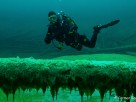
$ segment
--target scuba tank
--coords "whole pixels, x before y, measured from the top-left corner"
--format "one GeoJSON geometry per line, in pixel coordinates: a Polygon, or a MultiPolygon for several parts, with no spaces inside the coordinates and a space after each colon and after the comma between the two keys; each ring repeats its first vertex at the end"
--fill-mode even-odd
{"type": "Polygon", "coordinates": [[[59,16],[60,20],[60,25],[62,26],[64,22],[63,17],[65,15],[63,11],[60,11],[57,15],[59,16]]]}

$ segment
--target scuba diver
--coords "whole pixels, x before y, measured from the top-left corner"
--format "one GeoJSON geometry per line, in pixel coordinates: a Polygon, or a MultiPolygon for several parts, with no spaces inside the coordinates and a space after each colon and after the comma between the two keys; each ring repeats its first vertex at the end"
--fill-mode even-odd
{"type": "Polygon", "coordinates": [[[111,22],[104,25],[97,26],[93,27],[93,34],[91,38],[92,39],[88,39],[85,35],[80,35],[77,31],[78,27],[74,21],[68,16],[66,15],[62,12],[57,14],[53,11],[50,11],[48,14],[48,18],[49,22],[50,22],[48,26],[48,30],[44,40],[46,44],[50,44],[51,42],[52,41],[55,47],[59,48],[57,49],[62,49],[64,42],[67,46],[71,46],[71,47],[76,49],[80,51],[81,50],[83,45],[90,48],[94,48],[96,44],[97,37],[100,32],[103,28],[108,28],[106,27],[112,26],[118,23],[121,20],[115,20],[111,22]],[[57,46],[54,42],[55,39],[58,43],[58,44],[57,46]]]}

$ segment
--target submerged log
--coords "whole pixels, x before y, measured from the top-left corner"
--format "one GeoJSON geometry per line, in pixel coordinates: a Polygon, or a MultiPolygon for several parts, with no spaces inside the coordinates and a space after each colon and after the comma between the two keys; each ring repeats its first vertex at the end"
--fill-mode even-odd
{"type": "Polygon", "coordinates": [[[98,89],[100,93],[102,101],[104,96],[104,95],[108,90],[115,89],[118,96],[127,97],[132,96],[132,92],[135,97],[136,95],[136,83],[136,64],[135,62],[115,61],[105,61],[83,60],[48,60],[29,58],[21,58],[17,57],[19,58],[0,58],[0,87],[7,96],[8,99],[8,93],[13,93],[13,97],[14,95],[16,90],[20,88],[24,90],[27,89],[31,88],[35,88],[37,89],[42,88],[44,93],[45,92],[47,87],[51,87],[51,93],[53,98],[58,95],[59,88],[64,87],[68,88],[71,90],[77,87],[82,98],[85,92],[87,95],[92,95],[95,89],[98,89]]]}

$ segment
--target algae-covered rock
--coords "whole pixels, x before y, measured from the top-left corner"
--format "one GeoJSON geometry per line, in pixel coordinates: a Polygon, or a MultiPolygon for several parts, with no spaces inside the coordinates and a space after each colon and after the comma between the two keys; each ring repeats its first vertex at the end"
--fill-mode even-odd
{"type": "Polygon", "coordinates": [[[136,77],[135,75],[136,71],[136,60],[134,56],[120,55],[109,55],[103,54],[101,55],[87,55],[73,56],[71,57],[67,56],[50,60],[39,59],[29,58],[0,58],[0,87],[7,96],[7,99],[10,93],[13,93],[13,98],[16,91],[16,90],[21,88],[23,90],[34,88],[38,90],[42,88],[44,93],[49,86],[51,90],[50,90],[53,98],[53,100],[56,95],[56,99],[60,88],[68,88],[71,90],[77,87],[81,96],[81,100],[83,101],[83,95],[86,94],[87,96],[92,95],[95,89],[98,89],[100,93],[102,99],[104,98],[104,94],[108,91],[112,89],[115,89],[117,95],[120,96],[125,97],[129,97],[133,94],[136,95],[134,90],[136,90],[136,81],[135,83],[136,77]]]}

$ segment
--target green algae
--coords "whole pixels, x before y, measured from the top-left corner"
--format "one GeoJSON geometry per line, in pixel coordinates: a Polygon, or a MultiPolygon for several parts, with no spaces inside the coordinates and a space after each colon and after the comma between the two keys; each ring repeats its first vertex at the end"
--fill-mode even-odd
{"type": "Polygon", "coordinates": [[[134,90],[136,90],[135,85],[136,85],[135,80],[136,79],[135,75],[136,63],[132,63],[123,61],[109,61],[77,60],[38,60],[31,58],[22,59],[18,58],[1,58],[0,61],[0,83],[2,83],[0,87],[3,91],[8,99],[9,95],[12,94],[13,100],[14,101],[16,97],[15,92],[19,89],[23,90],[25,93],[25,90],[30,89],[36,89],[37,93],[40,88],[44,91],[42,92],[45,93],[47,88],[50,88],[51,95],[53,99],[53,100],[57,99],[58,93],[60,88],[66,88],[70,89],[70,91],[74,89],[74,88],[78,88],[79,93],[81,97],[81,101],[83,102],[84,100],[83,98],[86,93],[87,97],[91,96],[96,88],[99,92],[101,97],[101,101],[103,101],[106,92],[112,89],[115,89],[117,96],[128,97],[129,97],[133,94],[136,95],[134,90]]]}

